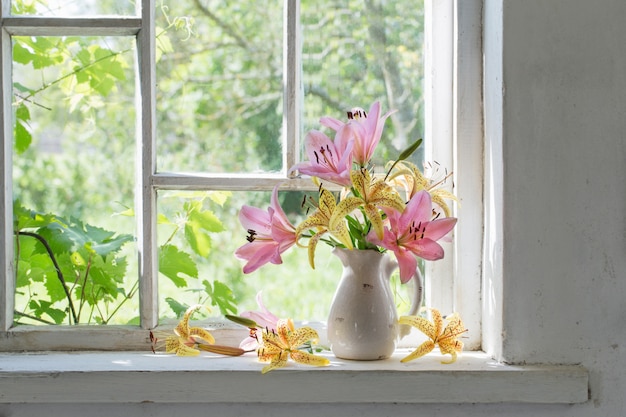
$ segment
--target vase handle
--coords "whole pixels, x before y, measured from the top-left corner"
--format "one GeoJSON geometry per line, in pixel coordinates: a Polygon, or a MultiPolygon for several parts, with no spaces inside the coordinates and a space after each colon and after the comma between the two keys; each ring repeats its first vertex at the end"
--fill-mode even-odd
{"type": "MultiPolygon", "coordinates": [[[[412,283],[409,285],[413,285],[413,294],[411,307],[409,311],[406,315],[417,315],[421,307],[423,294],[423,280],[421,272],[419,266],[418,266],[412,278],[412,283]]],[[[411,325],[400,325],[399,330],[399,339],[401,339],[409,334],[411,330],[411,325]]]]}

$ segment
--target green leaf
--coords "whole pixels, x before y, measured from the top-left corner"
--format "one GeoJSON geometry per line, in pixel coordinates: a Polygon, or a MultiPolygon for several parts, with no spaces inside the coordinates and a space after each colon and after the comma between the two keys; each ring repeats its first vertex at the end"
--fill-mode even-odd
{"type": "Polygon", "coordinates": [[[105,239],[102,241],[91,245],[91,248],[98,254],[104,257],[108,255],[113,253],[117,253],[122,247],[125,243],[130,242],[136,240],[132,235],[124,234],[120,235],[105,239]]]}
{"type": "MultiPolygon", "coordinates": [[[[53,268],[50,272],[45,274],[44,278],[45,280],[44,285],[47,291],[48,296],[52,302],[63,300],[67,298],[65,291],[61,282],[58,277],[58,273],[53,268]]],[[[76,277],[76,271],[71,261],[69,253],[57,255],[57,262],[67,283],[70,283],[74,281],[76,277]]]]}
{"type": "Polygon", "coordinates": [[[209,232],[215,233],[224,231],[225,229],[222,223],[216,215],[211,210],[202,210],[202,201],[195,201],[193,202],[184,204],[185,211],[189,213],[189,217],[188,223],[192,223],[209,232]]]}
{"type": "Polygon", "coordinates": [[[170,297],[166,297],[165,301],[166,301],[176,316],[178,318],[182,317],[186,311],[189,307],[188,305],[179,302],[170,297]]]}
{"type": "Polygon", "coordinates": [[[388,171],[385,177],[385,181],[387,178],[392,170],[398,162],[406,159],[412,155],[421,145],[423,140],[420,138],[415,142],[407,147],[406,149],[402,151],[398,158],[392,165],[388,171]]]}
{"type": "Polygon", "coordinates": [[[164,214],[160,213],[159,213],[157,217],[157,224],[162,224],[173,225],[174,223],[167,218],[164,214]]]}
{"type": "MultiPolygon", "coordinates": [[[[14,89],[23,93],[30,94],[31,94],[35,91],[31,89],[16,81],[14,81],[13,85],[14,89]]],[[[23,105],[23,104],[24,103],[20,104],[23,105]]]]}
{"type": "Polygon", "coordinates": [[[90,86],[101,95],[106,96],[112,91],[115,86],[114,80],[109,77],[100,77],[102,78],[91,77],[90,82],[90,86]]]}
{"type": "MultiPolygon", "coordinates": [[[[86,66],[90,65],[93,60],[93,58],[89,48],[82,48],[81,50],[77,52],[74,56],[74,58],[82,64],[82,67],[86,66]]],[[[81,67],[77,67],[74,69],[80,69],[81,67]]]]}
{"type": "Polygon", "coordinates": [[[13,48],[13,61],[25,65],[29,63],[34,59],[34,55],[29,49],[25,48],[24,44],[18,40],[14,43],[13,48]]]}
{"type": "Polygon", "coordinates": [[[34,315],[40,318],[45,314],[52,318],[55,323],[59,324],[63,322],[67,315],[65,311],[54,308],[51,307],[53,303],[43,300],[31,300],[29,303],[29,307],[32,311],[34,315]]]}
{"type": "Polygon", "coordinates": [[[56,217],[51,214],[45,214],[30,210],[21,205],[19,201],[15,200],[13,206],[14,229],[19,230],[42,227],[57,221],[56,217]]]}
{"type": "Polygon", "coordinates": [[[30,57],[30,61],[34,69],[40,69],[56,65],[63,62],[64,58],[61,53],[57,48],[57,45],[50,40],[50,38],[44,37],[32,37],[28,38],[19,38],[22,40],[28,39],[27,44],[34,50],[30,57]]]}
{"type": "Polygon", "coordinates": [[[120,294],[118,283],[123,279],[123,275],[125,270],[125,266],[121,265],[120,266],[107,264],[102,257],[96,255],[92,260],[92,264],[89,270],[89,276],[85,283],[85,299],[89,304],[94,305],[100,301],[104,295],[108,295],[111,300],[115,300],[120,294]]]}
{"type": "Polygon", "coordinates": [[[130,241],[134,240],[133,236],[126,234],[115,236],[115,232],[108,231],[104,229],[85,224],[81,221],[72,218],[70,221],[56,222],[52,222],[39,231],[41,235],[46,237],[50,245],[54,248],[55,252],[74,251],[85,248],[102,256],[106,256],[112,253],[119,251],[124,244],[130,241]]]}
{"type": "Polygon", "coordinates": [[[208,193],[209,198],[214,202],[221,206],[223,206],[227,199],[232,196],[232,192],[228,191],[213,191],[208,193]]]}
{"type": "Polygon", "coordinates": [[[197,267],[190,255],[179,250],[176,246],[170,245],[164,245],[159,248],[159,272],[167,277],[179,288],[186,287],[187,283],[185,275],[194,278],[198,278],[198,272],[197,267]]]}
{"type": "Polygon", "coordinates": [[[202,209],[202,201],[191,201],[184,204],[184,209],[187,214],[187,219],[184,230],[186,239],[194,252],[200,256],[205,257],[209,255],[211,248],[211,236],[207,233],[214,233],[224,231],[225,229],[222,223],[212,211],[202,209]]]}
{"type": "Polygon", "coordinates": [[[202,257],[206,257],[209,255],[211,248],[211,237],[207,234],[202,232],[201,228],[196,225],[192,223],[186,223],[184,230],[186,239],[193,251],[197,254],[202,257]]]}
{"type": "Polygon", "coordinates": [[[398,160],[405,160],[411,156],[421,145],[423,141],[421,138],[415,142],[407,147],[406,149],[402,151],[398,158],[398,160]]]}
{"type": "Polygon", "coordinates": [[[22,103],[16,108],[15,115],[16,113],[16,118],[25,122],[31,121],[31,117],[29,108],[23,103],[22,103]]]}
{"type": "Polygon", "coordinates": [[[15,126],[14,132],[15,140],[15,149],[18,155],[23,154],[30,146],[32,142],[32,135],[26,127],[23,121],[17,120],[15,126]]]}
{"type": "Polygon", "coordinates": [[[202,283],[212,300],[211,304],[214,306],[218,306],[222,314],[236,314],[237,310],[235,297],[231,289],[225,284],[217,280],[213,281],[213,286],[209,281],[205,280],[202,283]]]}

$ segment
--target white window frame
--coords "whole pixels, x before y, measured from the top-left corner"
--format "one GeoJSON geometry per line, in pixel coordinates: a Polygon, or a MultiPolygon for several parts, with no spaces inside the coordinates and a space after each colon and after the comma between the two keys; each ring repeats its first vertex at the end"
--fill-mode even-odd
{"type": "MultiPolygon", "coordinates": [[[[527,403],[574,403],[587,401],[588,371],[576,366],[508,366],[491,359],[501,348],[501,271],[497,245],[501,245],[501,163],[498,157],[498,124],[487,126],[494,139],[483,138],[481,92],[482,67],[481,38],[482,0],[426,0],[427,12],[433,15],[427,30],[427,46],[436,38],[438,47],[427,50],[434,63],[443,56],[442,38],[454,59],[444,71],[426,71],[428,77],[437,75],[427,93],[433,105],[426,113],[430,119],[426,137],[447,135],[452,145],[446,149],[428,148],[429,155],[442,163],[451,162],[457,172],[456,189],[461,205],[454,238],[460,250],[434,270],[439,285],[453,294],[452,300],[438,299],[431,293],[431,300],[461,312],[468,327],[481,328],[481,307],[486,311],[483,329],[467,341],[472,350],[482,348],[488,352],[465,352],[456,364],[443,366],[437,353],[409,364],[398,363],[404,352],[397,352],[391,360],[367,362],[332,360],[332,367],[303,369],[298,367],[276,371],[277,375],[261,376],[255,357],[221,358],[217,361],[160,356],[158,360],[145,352],[148,345],[146,330],[124,326],[83,327],[79,326],[21,326],[10,330],[13,305],[12,262],[13,257],[11,173],[10,156],[1,160],[0,180],[5,188],[0,211],[4,224],[0,239],[0,273],[4,273],[0,287],[0,351],[97,349],[104,350],[132,349],[138,352],[21,354],[0,352],[0,403],[172,403],[176,402],[229,404],[256,403],[348,403],[390,404],[409,403],[499,403],[507,401],[527,403]],[[497,176],[485,182],[485,199],[489,204],[484,216],[482,204],[483,141],[491,146],[486,172],[497,176]],[[481,273],[482,240],[490,250],[496,246],[489,260],[497,270],[481,273]],[[316,390],[303,397],[302,386],[316,386],[316,390]],[[480,301],[481,279],[489,297],[480,301]],[[443,98],[437,87],[449,91],[452,84],[453,94],[443,98]],[[483,240],[483,217],[487,219],[486,235],[483,240]]],[[[176,188],[209,189],[224,187],[223,178],[212,176],[185,176],[155,173],[154,114],[154,69],[140,82],[138,99],[148,104],[141,113],[143,142],[138,143],[140,154],[146,154],[139,172],[139,187],[145,199],[137,203],[137,213],[141,213],[142,247],[153,249],[141,259],[141,271],[156,274],[154,223],[147,220],[154,215],[156,189],[176,188]]],[[[86,21],[75,27],[62,20],[40,19],[36,28],[23,18],[4,18],[2,32],[1,91],[12,92],[10,37],[32,29],[41,35],[57,34],[59,24],[68,32],[90,28],[89,35],[109,34],[114,26],[119,34],[136,36],[147,43],[154,33],[151,0],[141,0],[140,7],[152,14],[148,20],[135,18],[86,21]]],[[[152,328],[156,323],[156,277],[151,285],[142,284],[142,329],[152,328]]],[[[483,107],[498,119],[498,99],[501,112],[501,85],[493,81],[484,91],[496,97],[483,107]]],[[[4,119],[2,134],[4,157],[12,153],[12,122],[4,119]]],[[[295,87],[300,82],[294,72],[287,91],[286,112],[296,113],[295,87]]],[[[254,180],[253,187],[265,189],[284,179],[286,173],[254,180]]],[[[239,342],[241,332],[221,329],[219,336],[224,343],[239,342]]],[[[242,190],[250,188],[249,178],[231,177],[227,186],[242,190]]],[[[138,62],[150,62],[154,55],[154,48],[139,47],[138,62]]],[[[3,94],[0,117],[11,113],[11,94],[3,94]]],[[[286,17],[297,16],[297,0],[287,0],[286,17]]],[[[286,150],[286,161],[295,163],[297,144],[286,150]]],[[[285,65],[299,65],[297,54],[287,52],[285,65]]],[[[491,62],[484,71],[498,77],[498,62],[491,62]]],[[[2,0],[2,17],[8,9],[9,0],[2,0]]],[[[297,26],[287,25],[286,30],[295,36],[297,26]]],[[[498,49],[496,34],[492,43],[488,46],[498,49]]]]}
{"type": "MultiPolygon", "coordinates": [[[[12,329],[14,294],[13,270],[12,175],[11,168],[12,140],[12,119],[4,117],[3,132],[4,157],[1,177],[5,192],[0,214],[5,222],[0,244],[4,248],[0,263],[5,278],[0,287],[0,299],[5,307],[0,314],[0,331],[10,333],[13,337],[0,341],[0,350],[23,350],[22,337],[36,337],[37,342],[28,349],[56,350],[71,347],[77,350],[88,349],[145,348],[147,330],[158,326],[158,270],[156,228],[156,196],[158,190],[241,190],[260,189],[269,190],[288,179],[287,169],[298,162],[299,140],[288,141],[284,138],[298,138],[301,129],[298,124],[301,104],[300,55],[299,0],[285,0],[284,101],[283,132],[283,167],[282,172],[262,175],[228,174],[183,174],[156,171],[156,139],[154,0],[142,0],[137,7],[137,17],[74,18],[68,19],[15,16],[8,15],[10,1],[2,2],[3,27],[2,32],[2,79],[3,101],[0,114],[11,115],[11,35],[88,35],[137,36],[136,99],[139,110],[137,118],[137,154],[142,156],[137,166],[136,211],[140,285],[140,316],[141,330],[130,326],[109,326],[60,331],[62,327],[21,326],[12,329]],[[133,343],[128,344],[128,333],[137,333],[133,343]],[[123,344],[117,334],[125,335],[123,344]]],[[[462,206],[457,214],[462,218],[455,232],[455,244],[464,250],[448,253],[445,259],[432,264],[430,273],[435,277],[428,287],[427,302],[444,312],[459,311],[472,331],[466,343],[469,350],[480,350],[480,274],[482,214],[481,187],[482,154],[481,150],[482,130],[480,123],[480,83],[472,82],[481,78],[481,65],[475,53],[463,52],[471,48],[480,49],[480,1],[458,2],[467,19],[455,20],[455,2],[451,0],[427,0],[425,4],[427,14],[431,16],[426,23],[426,90],[426,152],[433,160],[464,174],[456,179],[456,191],[462,206]],[[465,88],[462,102],[450,93],[459,86],[465,88]],[[474,114],[459,110],[465,107],[475,109],[474,114]],[[455,53],[461,58],[455,62],[452,58],[455,53]]],[[[312,189],[310,181],[291,178],[286,187],[296,189],[312,189]]]]}

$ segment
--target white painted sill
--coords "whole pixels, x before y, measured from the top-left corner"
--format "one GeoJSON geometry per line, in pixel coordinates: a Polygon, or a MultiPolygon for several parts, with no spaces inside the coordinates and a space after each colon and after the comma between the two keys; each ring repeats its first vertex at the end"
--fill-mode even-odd
{"type": "Polygon", "coordinates": [[[363,362],[339,360],[330,354],[331,366],[316,368],[289,362],[288,367],[261,375],[262,364],[258,363],[254,353],[235,358],[206,354],[191,358],[141,352],[88,352],[78,353],[56,352],[0,354],[0,403],[320,403],[492,403],[511,402],[534,403],[580,403],[588,400],[588,373],[584,368],[573,366],[515,366],[498,364],[482,352],[464,352],[454,364],[445,365],[440,363],[442,356],[436,351],[423,358],[404,364],[399,362],[411,349],[399,349],[392,358],[382,361],[363,362]]]}

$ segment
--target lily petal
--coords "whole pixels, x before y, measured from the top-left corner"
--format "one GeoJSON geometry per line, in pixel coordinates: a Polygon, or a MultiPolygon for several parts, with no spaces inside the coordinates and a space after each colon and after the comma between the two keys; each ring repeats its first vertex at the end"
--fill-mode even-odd
{"type": "Polygon", "coordinates": [[[330,364],[329,359],[302,351],[291,351],[291,357],[295,362],[308,365],[315,366],[326,366],[330,364]]]}

